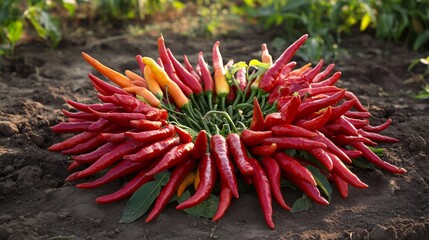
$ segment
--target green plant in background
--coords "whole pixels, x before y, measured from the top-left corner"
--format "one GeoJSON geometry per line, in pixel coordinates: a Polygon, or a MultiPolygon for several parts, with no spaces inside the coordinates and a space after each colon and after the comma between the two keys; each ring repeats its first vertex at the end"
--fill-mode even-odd
{"type": "Polygon", "coordinates": [[[306,48],[300,56],[306,61],[314,59],[335,57],[339,53],[337,44],[341,43],[341,34],[350,32],[359,25],[362,32],[371,29],[375,29],[376,38],[392,41],[403,41],[412,45],[414,50],[418,50],[429,43],[429,0],[382,0],[303,0],[299,1],[289,0],[246,0],[244,3],[250,18],[267,29],[275,28],[283,40],[275,39],[274,45],[283,45],[306,32],[312,36],[312,41],[306,44],[306,48]]]}
{"type": "Polygon", "coordinates": [[[422,64],[426,65],[426,71],[423,73],[416,76],[418,76],[417,78],[423,80],[421,81],[425,82],[423,86],[421,91],[413,96],[414,98],[424,100],[429,99],[429,84],[425,79],[426,76],[429,76],[429,56],[425,57],[427,58],[422,58],[414,60],[410,65],[408,69],[410,71],[415,67],[421,63],[422,64]]]}
{"type": "Polygon", "coordinates": [[[2,0],[0,3],[0,55],[13,52],[13,50],[16,44],[22,37],[26,29],[27,29],[31,26],[36,32],[39,37],[51,40],[53,47],[58,44],[62,37],[60,25],[59,16],[52,14],[52,10],[56,9],[56,11],[66,11],[68,15],[73,15],[75,10],[75,5],[61,0],[54,1],[34,0],[2,0]]]}

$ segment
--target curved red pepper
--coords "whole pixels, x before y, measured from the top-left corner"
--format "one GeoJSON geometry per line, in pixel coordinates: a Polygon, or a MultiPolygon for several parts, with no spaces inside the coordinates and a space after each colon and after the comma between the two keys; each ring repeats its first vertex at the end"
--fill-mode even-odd
{"type": "Polygon", "coordinates": [[[264,117],[261,109],[257,99],[258,98],[254,97],[253,102],[253,115],[252,120],[250,126],[250,130],[257,131],[263,131],[265,130],[264,117]]]}
{"type": "Polygon", "coordinates": [[[281,180],[281,172],[279,164],[273,158],[269,157],[264,157],[261,159],[261,163],[265,171],[269,181],[271,187],[271,191],[277,203],[284,209],[288,211],[290,210],[290,208],[285,202],[282,195],[280,182],[281,180]]]}
{"type": "Polygon", "coordinates": [[[255,146],[250,148],[250,151],[253,156],[265,156],[267,157],[272,156],[277,149],[277,144],[273,143],[270,145],[263,145],[255,146]]]}
{"type": "Polygon", "coordinates": [[[215,162],[210,153],[206,153],[200,162],[199,167],[199,171],[200,181],[197,189],[194,195],[193,195],[188,199],[184,202],[178,205],[176,209],[180,210],[188,208],[195,206],[199,204],[208,198],[215,185],[217,176],[217,172],[215,162]]]}
{"type": "Polygon", "coordinates": [[[271,229],[275,229],[275,225],[272,219],[272,201],[270,183],[268,179],[267,175],[264,170],[256,159],[250,157],[249,161],[252,166],[254,170],[252,177],[252,181],[255,187],[261,207],[264,213],[264,217],[267,224],[271,229]]]}
{"type": "Polygon", "coordinates": [[[223,217],[227,210],[231,202],[233,195],[231,189],[226,185],[228,184],[224,183],[221,179],[220,184],[220,194],[219,205],[217,211],[212,220],[214,222],[218,221],[219,220],[223,217]]]}
{"type": "Polygon", "coordinates": [[[309,170],[303,166],[302,167],[301,163],[283,152],[278,151],[273,154],[274,159],[278,162],[282,170],[286,173],[294,178],[298,178],[311,184],[315,186],[317,185],[315,180],[313,176],[309,170]]]}
{"type": "Polygon", "coordinates": [[[215,159],[216,164],[220,174],[220,177],[231,190],[234,197],[239,198],[237,181],[234,166],[231,160],[230,160],[228,148],[226,140],[223,136],[219,134],[214,134],[211,139],[211,152],[215,159]]]}
{"type": "Polygon", "coordinates": [[[267,138],[261,141],[262,144],[267,145],[274,143],[276,144],[278,149],[293,149],[306,150],[310,150],[314,148],[327,148],[327,147],[324,143],[307,138],[299,137],[270,137],[272,138],[267,138]]]}
{"type": "Polygon", "coordinates": [[[173,125],[169,123],[166,127],[156,130],[147,131],[143,132],[125,132],[126,136],[131,138],[136,141],[148,143],[150,143],[171,137],[175,133],[175,129],[173,125]]]}
{"type": "Polygon", "coordinates": [[[328,153],[333,163],[333,167],[332,172],[337,175],[349,184],[357,188],[368,188],[368,185],[362,182],[355,174],[350,171],[338,157],[333,154],[328,153]]]}
{"type": "Polygon", "coordinates": [[[253,171],[253,169],[248,161],[247,151],[243,141],[237,133],[231,133],[226,138],[228,146],[229,151],[241,174],[246,175],[251,175],[253,171]]]}
{"type": "Polygon", "coordinates": [[[207,151],[207,147],[208,143],[207,134],[205,130],[201,130],[197,136],[194,142],[194,147],[191,152],[191,157],[195,159],[199,159],[202,158],[207,151]]]}
{"type": "Polygon", "coordinates": [[[241,134],[241,138],[242,138],[244,143],[248,146],[253,146],[257,145],[262,142],[263,139],[270,138],[272,135],[272,131],[253,131],[248,129],[244,129],[241,134]]]}
{"type": "Polygon", "coordinates": [[[281,125],[277,125],[272,127],[271,130],[274,136],[282,136],[299,137],[303,137],[310,138],[318,135],[317,134],[316,132],[315,132],[296,125],[288,124],[283,124],[281,125]]]}
{"type": "Polygon", "coordinates": [[[175,130],[179,137],[181,143],[188,143],[193,141],[192,136],[189,134],[190,133],[186,131],[176,126],[175,125],[175,130]]]}
{"type": "Polygon", "coordinates": [[[149,145],[142,148],[137,152],[133,154],[129,155],[126,155],[122,158],[135,162],[147,162],[152,160],[158,157],[160,157],[167,153],[172,147],[176,146],[181,143],[180,142],[179,138],[175,137],[170,137],[149,145]]]}

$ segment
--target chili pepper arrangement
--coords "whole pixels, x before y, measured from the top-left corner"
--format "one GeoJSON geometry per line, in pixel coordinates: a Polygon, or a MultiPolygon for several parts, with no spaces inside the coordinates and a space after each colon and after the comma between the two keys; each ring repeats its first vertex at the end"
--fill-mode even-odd
{"type": "Polygon", "coordinates": [[[101,103],[85,104],[70,100],[66,101],[75,111],[62,110],[69,120],[52,127],[53,132],[77,134],[61,142],[53,145],[48,149],[72,156],[68,171],[75,171],[65,180],[74,181],[91,178],[90,182],[77,183],[78,188],[88,189],[95,188],[124,177],[128,180],[118,191],[96,198],[97,203],[104,204],[130,197],[144,186],[154,182],[160,174],[169,173],[168,180],[153,198],[153,206],[146,218],[146,222],[153,221],[176,194],[179,198],[187,190],[193,195],[176,206],[180,210],[191,208],[201,204],[214,194],[218,200],[217,212],[211,216],[214,222],[220,220],[227,211],[233,198],[239,199],[240,183],[254,187],[268,226],[274,230],[275,225],[272,219],[272,199],[288,212],[292,208],[285,202],[281,191],[284,181],[301,190],[310,199],[319,204],[328,205],[330,196],[320,179],[320,175],[334,183],[343,199],[347,197],[349,185],[361,189],[369,187],[350,170],[363,160],[391,173],[404,174],[406,170],[382,160],[374,148],[380,142],[398,142],[398,139],[379,134],[391,124],[391,118],[381,125],[373,126],[369,124],[370,113],[351,91],[334,86],[341,76],[340,72],[333,73],[334,63],[323,69],[323,59],[314,67],[309,64],[299,67],[291,59],[309,36],[304,35],[288,47],[274,63],[265,44],[262,45],[261,61],[254,59],[247,63],[230,61],[224,64],[220,51],[220,42],[215,42],[211,58],[212,66],[208,65],[202,52],[198,53],[197,66],[192,66],[185,54],[183,65],[166,46],[162,36],[158,38],[159,59],[154,59],[137,55],[136,60],[142,74],[137,74],[127,70],[124,75],[104,65],[86,53],[82,53],[83,58],[99,72],[118,86],[114,86],[91,74],[89,78],[97,92],[101,103]]]}

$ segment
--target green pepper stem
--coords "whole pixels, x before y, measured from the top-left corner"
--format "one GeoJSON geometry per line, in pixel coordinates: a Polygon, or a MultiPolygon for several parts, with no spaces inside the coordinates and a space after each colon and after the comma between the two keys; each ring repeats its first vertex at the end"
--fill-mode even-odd
{"type": "Polygon", "coordinates": [[[233,132],[238,133],[238,131],[234,123],[231,118],[226,111],[221,111],[211,110],[204,115],[203,119],[205,119],[209,116],[213,114],[217,114],[221,115],[224,119],[226,119],[228,123],[232,129],[233,132]]]}

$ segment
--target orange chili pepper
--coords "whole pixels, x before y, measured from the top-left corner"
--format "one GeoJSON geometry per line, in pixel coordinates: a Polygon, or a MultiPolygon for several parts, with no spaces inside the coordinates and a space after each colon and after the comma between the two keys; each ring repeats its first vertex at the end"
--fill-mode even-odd
{"type": "Polygon", "coordinates": [[[144,69],[144,77],[145,77],[148,84],[148,88],[158,99],[162,99],[163,97],[163,91],[162,91],[160,86],[156,80],[150,67],[149,66],[145,66],[144,69]]]}
{"type": "Polygon", "coordinates": [[[160,100],[151,92],[147,89],[143,87],[136,86],[132,86],[130,87],[122,88],[129,93],[133,94],[138,95],[145,99],[151,106],[160,108],[160,100]]]}
{"type": "Polygon", "coordinates": [[[125,76],[118,72],[104,65],[100,62],[84,52],[82,52],[82,54],[83,58],[99,72],[106,77],[118,85],[122,88],[126,87],[130,87],[133,85],[129,79],[125,76]]]}
{"type": "Polygon", "coordinates": [[[147,88],[147,83],[145,79],[139,75],[129,70],[127,70],[126,69],[125,74],[132,83],[134,85],[147,88]]]}
{"type": "Polygon", "coordinates": [[[310,63],[307,64],[298,69],[294,70],[289,73],[290,76],[298,76],[303,72],[309,68],[312,64],[310,63]]]}
{"type": "Polygon", "coordinates": [[[167,90],[169,95],[173,98],[173,100],[178,108],[183,109],[181,108],[189,107],[190,103],[190,101],[175,82],[172,81],[167,74],[152,58],[144,57],[143,56],[142,61],[142,62],[147,65],[151,69],[154,76],[156,80],[160,86],[163,90],[167,90]]]}
{"type": "Polygon", "coordinates": [[[180,197],[181,197],[187,187],[193,184],[196,176],[195,172],[190,172],[180,184],[177,190],[177,196],[180,197]]]}
{"type": "Polygon", "coordinates": [[[197,168],[194,180],[194,186],[195,190],[197,189],[200,182],[199,169],[197,168]]]}
{"type": "Polygon", "coordinates": [[[225,76],[226,72],[223,63],[219,48],[220,42],[218,41],[214,44],[212,58],[214,70],[214,76],[215,88],[217,96],[221,97],[225,97],[229,94],[230,90],[230,87],[227,81],[225,76]]]}

